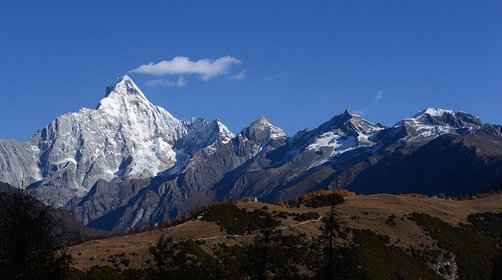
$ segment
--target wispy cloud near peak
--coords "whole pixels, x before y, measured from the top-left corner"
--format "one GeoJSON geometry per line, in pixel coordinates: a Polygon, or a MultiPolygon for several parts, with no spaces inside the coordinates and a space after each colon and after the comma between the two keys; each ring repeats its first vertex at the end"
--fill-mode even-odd
{"type": "Polygon", "coordinates": [[[177,56],[170,60],[163,60],[157,63],[143,64],[129,72],[133,73],[156,76],[179,75],[197,75],[204,80],[209,80],[222,75],[229,73],[230,69],[233,65],[241,64],[240,60],[234,57],[226,56],[215,59],[207,59],[191,60],[190,58],[182,56],[177,56]]]}

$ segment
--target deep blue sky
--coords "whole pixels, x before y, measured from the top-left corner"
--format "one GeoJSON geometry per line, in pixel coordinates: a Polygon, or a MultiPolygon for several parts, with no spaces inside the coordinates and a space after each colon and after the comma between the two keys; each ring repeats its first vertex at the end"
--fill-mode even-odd
{"type": "Polygon", "coordinates": [[[184,1],[7,1],[0,9],[0,138],[28,138],[35,129],[40,128],[62,113],[96,105],[104,93],[104,88],[115,78],[143,64],[185,56],[193,60],[231,56],[243,61],[234,71],[246,70],[244,79],[232,79],[230,74],[205,81],[189,75],[187,85],[181,88],[152,86],[145,84],[153,77],[137,74],[132,75],[153,102],[164,107],[179,118],[204,117],[209,119],[220,118],[234,131],[238,131],[260,115],[268,115],[291,134],[300,129],[314,127],[347,108],[363,112],[367,118],[389,124],[429,106],[439,106],[475,113],[488,122],[502,123],[502,1],[433,0],[357,1],[184,1]]]}

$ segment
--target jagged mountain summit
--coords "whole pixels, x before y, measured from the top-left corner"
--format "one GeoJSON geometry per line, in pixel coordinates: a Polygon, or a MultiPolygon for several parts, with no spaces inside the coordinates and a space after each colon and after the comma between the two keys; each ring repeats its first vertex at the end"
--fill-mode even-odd
{"type": "Polygon", "coordinates": [[[48,204],[69,209],[78,220],[91,227],[103,230],[122,231],[160,223],[168,219],[181,216],[194,208],[218,201],[253,196],[265,201],[277,201],[293,199],[307,192],[322,189],[343,187],[363,193],[388,192],[410,192],[459,194],[502,187],[502,126],[483,123],[478,117],[466,113],[436,108],[428,108],[391,126],[371,122],[359,115],[346,111],[313,129],[301,131],[291,137],[265,117],[260,117],[237,134],[232,133],[220,120],[208,121],[203,119],[179,120],[163,108],[153,105],[130,77],[124,76],[107,88],[105,96],[96,108],[62,115],[41,130],[28,142],[0,140],[0,181],[25,189],[37,198],[48,204]]]}
{"type": "Polygon", "coordinates": [[[26,169],[19,180],[4,180],[21,187],[27,187],[29,191],[44,202],[57,206],[64,206],[71,198],[84,196],[98,180],[112,180],[116,178],[149,178],[171,168],[197,150],[210,145],[221,137],[224,141],[233,136],[221,122],[209,123],[201,118],[191,122],[178,120],[163,108],[153,105],[130,77],[124,76],[107,89],[106,95],[100,102],[96,109],[83,109],[78,112],[64,114],[52,122],[33,137],[30,148],[18,147],[14,149],[5,148],[12,154],[9,158],[28,158],[27,162],[18,164],[26,169]],[[23,156],[16,155],[23,152],[23,156]]]}
{"type": "Polygon", "coordinates": [[[29,187],[32,192],[45,201],[58,206],[63,206],[72,197],[84,195],[98,179],[111,180],[116,177],[148,177],[155,176],[161,171],[173,166],[176,161],[176,154],[173,148],[174,142],[188,132],[188,124],[177,119],[163,109],[155,106],[149,102],[141,91],[129,77],[125,76],[111,87],[107,91],[106,97],[102,99],[96,110],[83,109],[76,113],[68,113],[58,118],[43,129],[34,137],[33,143],[40,151],[40,166],[43,180],[29,187]]]}
{"type": "Polygon", "coordinates": [[[258,119],[254,121],[246,128],[242,131],[242,135],[248,138],[248,139],[252,139],[258,142],[264,143],[272,139],[279,139],[287,137],[286,133],[280,128],[276,126],[266,117],[263,116],[258,119]]]}
{"type": "Polygon", "coordinates": [[[478,129],[482,126],[482,122],[478,117],[462,112],[456,112],[439,108],[428,108],[410,118],[406,119],[397,124],[397,126],[402,126],[406,128],[407,132],[407,140],[411,141],[437,137],[438,135],[447,134],[465,134],[470,131],[478,129]]]}
{"type": "Polygon", "coordinates": [[[369,122],[357,114],[352,113],[347,110],[345,112],[334,117],[313,130],[299,133],[291,140],[294,153],[296,155],[306,152],[315,152],[318,158],[308,168],[319,166],[336,157],[350,151],[365,147],[370,147],[376,144],[375,138],[378,134],[378,132],[384,129],[383,125],[369,122]]]}

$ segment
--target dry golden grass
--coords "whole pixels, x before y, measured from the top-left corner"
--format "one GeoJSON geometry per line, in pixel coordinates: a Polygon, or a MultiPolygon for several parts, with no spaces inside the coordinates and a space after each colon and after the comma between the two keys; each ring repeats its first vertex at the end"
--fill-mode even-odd
{"type": "Polygon", "coordinates": [[[133,267],[139,267],[145,262],[149,247],[153,245],[164,235],[170,236],[176,240],[189,239],[220,238],[224,238],[225,235],[216,224],[203,221],[188,221],[188,222],[169,228],[160,229],[139,233],[97,240],[90,241],[71,247],[69,250],[74,259],[74,266],[78,269],[85,270],[96,265],[105,265],[109,264],[107,261],[110,256],[116,255],[124,253],[129,259],[133,267]]]}
{"type": "MultiPolygon", "coordinates": [[[[409,214],[417,212],[439,218],[451,224],[467,223],[467,217],[471,214],[483,212],[502,212],[502,194],[489,195],[470,200],[452,200],[426,197],[419,195],[395,195],[379,194],[377,195],[346,195],[344,203],[336,206],[336,213],[343,227],[359,229],[368,229],[390,237],[391,242],[397,246],[421,248],[433,246],[433,241],[412,221],[406,218],[409,214]],[[394,216],[393,222],[389,223],[389,216],[394,216]]],[[[220,242],[231,244],[251,241],[253,236],[228,236],[214,223],[196,220],[186,222],[177,226],[140,233],[87,242],[70,248],[71,253],[75,259],[75,267],[82,270],[86,270],[95,265],[106,265],[109,256],[116,255],[123,253],[130,259],[132,266],[137,267],[141,266],[147,258],[149,247],[154,244],[164,234],[172,237],[176,240],[187,239],[194,239],[206,241],[205,248],[210,248],[220,242]]],[[[282,212],[289,213],[297,213],[316,212],[323,216],[327,216],[331,207],[315,208],[308,208],[301,206],[297,208],[254,202],[238,202],[236,206],[249,210],[260,209],[266,211],[272,215],[276,215],[282,212]]],[[[316,236],[320,233],[319,229],[321,221],[317,220],[299,222],[290,217],[280,219],[282,230],[316,236]]]]}

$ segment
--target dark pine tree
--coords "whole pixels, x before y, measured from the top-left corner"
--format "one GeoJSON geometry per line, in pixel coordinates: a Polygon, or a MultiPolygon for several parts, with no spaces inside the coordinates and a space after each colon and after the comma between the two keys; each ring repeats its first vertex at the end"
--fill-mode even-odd
{"type": "Polygon", "coordinates": [[[333,279],[351,279],[352,275],[351,270],[353,266],[352,249],[337,246],[336,241],[340,233],[340,227],[336,217],[335,206],[340,203],[333,199],[331,203],[331,208],[328,216],[322,219],[320,242],[321,259],[320,268],[320,278],[332,280],[333,279]]]}
{"type": "Polygon", "coordinates": [[[321,227],[322,252],[323,256],[322,260],[321,275],[322,279],[336,279],[335,270],[335,245],[337,235],[338,227],[335,210],[332,204],[328,217],[324,218],[321,227]]]}

